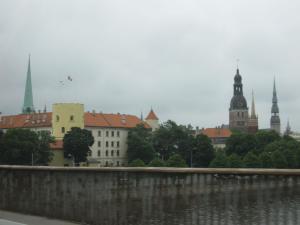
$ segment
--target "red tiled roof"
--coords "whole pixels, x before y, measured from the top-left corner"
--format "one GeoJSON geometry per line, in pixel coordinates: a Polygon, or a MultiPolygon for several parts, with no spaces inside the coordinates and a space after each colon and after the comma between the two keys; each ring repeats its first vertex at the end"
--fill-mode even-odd
{"type": "Polygon", "coordinates": [[[158,118],[152,109],[151,110],[146,118],[146,120],[160,120],[158,118]]]}
{"type": "Polygon", "coordinates": [[[207,128],[203,130],[202,129],[201,133],[208,136],[210,138],[226,137],[230,137],[232,133],[229,129],[225,128],[207,128]]]}
{"type": "Polygon", "coordinates": [[[54,143],[50,143],[50,148],[54,150],[62,150],[63,148],[63,140],[56,140],[56,142],[54,143]]]}
{"type": "Polygon", "coordinates": [[[146,128],[150,128],[150,126],[146,123],[144,123],[136,116],[131,115],[119,114],[113,114],[93,113],[85,113],[84,119],[86,128],[87,127],[109,127],[128,128],[132,128],[139,124],[143,123],[144,124],[146,128]]]}
{"type": "Polygon", "coordinates": [[[52,114],[53,113],[49,112],[48,113],[44,113],[26,114],[14,115],[6,116],[2,116],[0,122],[0,128],[4,129],[15,128],[25,128],[44,127],[51,127],[52,114]]]}
{"type": "MultiPolygon", "coordinates": [[[[132,115],[118,114],[114,114],[92,113],[86,112],[84,115],[84,121],[85,127],[109,127],[128,128],[132,128],[141,123],[143,123],[147,129],[151,127],[148,124],[142,121],[136,116],[132,115]]],[[[0,123],[0,128],[4,129],[15,128],[24,128],[47,127],[52,127],[52,113],[50,112],[48,113],[22,114],[18,115],[6,116],[2,116],[0,123]]]]}

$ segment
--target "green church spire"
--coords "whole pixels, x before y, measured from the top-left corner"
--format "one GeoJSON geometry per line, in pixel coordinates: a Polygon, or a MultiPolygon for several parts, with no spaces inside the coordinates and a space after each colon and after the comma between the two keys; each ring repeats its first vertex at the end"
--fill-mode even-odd
{"type": "Polygon", "coordinates": [[[22,110],[23,114],[26,114],[34,112],[33,99],[32,89],[31,74],[30,58],[30,54],[29,56],[28,67],[27,71],[27,75],[25,91],[24,100],[23,108],[22,110]]]}

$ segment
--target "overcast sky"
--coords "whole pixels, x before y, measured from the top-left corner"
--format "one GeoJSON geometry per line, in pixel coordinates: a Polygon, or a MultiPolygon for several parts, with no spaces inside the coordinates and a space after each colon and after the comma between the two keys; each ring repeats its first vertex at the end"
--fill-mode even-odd
{"type": "Polygon", "coordinates": [[[269,127],[273,80],[276,76],[281,122],[284,129],[289,118],[293,130],[300,130],[299,112],[300,108],[300,76],[300,1],[252,0],[222,0],[218,1],[182,0],[80,0],[26,0],[0,0],[0,110],[5,114],[18,114],[22,109],[28,59],[28,54],[31,53],[31,58],[34,104],[37,109],[42,109],[45,103],[50,111],[52,103],[63,102],[77,102],[84,103],[86,111],[94,110],[109,113],[127,113],[140,116],[141,111],[146,115],[152,106],[162,122],[171,119],[181,124],[190,124],[201,127],[214,127],[223,123],[228,125],[228,110],[233,91],[232,87],[238,59],[244,87],[244,94],[251,107],[251,91],[254,90],[260,129],[269,127]],[[67,82],[66,76],[74,77],[72,82],[67,82]],[[65,85],[59,85],[61,80],[65,80],[65,85]]]}

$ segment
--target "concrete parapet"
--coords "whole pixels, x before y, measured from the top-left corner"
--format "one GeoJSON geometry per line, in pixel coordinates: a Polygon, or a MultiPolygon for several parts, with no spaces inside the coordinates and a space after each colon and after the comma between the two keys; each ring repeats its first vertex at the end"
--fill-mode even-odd
{"type": "MultiPolygon", "coordinates": [[[[232,215],[232,206],[238,210],[245,205],[255,203],[255,210],[264,210],[266,206],[265,202],[275,201],[282,202],[282,198],[300,199],[300,170],[280,169],[234,169],[178,168],[88,168],[5,166],[0,166],[0,209],[87,223],[88,224],[114,225],[155,224],[213,224],[208,221],[199,223],[200,218],[213,218],[217,216],[225,213],[228,207],[228,215],[232,215]],[[190,218],[184,213],[192,213],[196,215],[190,218]]],[[[285,203],[295,202],[284,199],[285,203]]],[[[242,220],[238,224],[245,224],[242,220]]]]}

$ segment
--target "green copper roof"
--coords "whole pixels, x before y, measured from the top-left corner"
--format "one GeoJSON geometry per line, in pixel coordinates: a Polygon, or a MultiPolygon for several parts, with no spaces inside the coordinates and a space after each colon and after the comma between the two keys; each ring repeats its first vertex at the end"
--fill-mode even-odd
{"type": "Polygon", "coordinates": [[[33,100],[32,88],[31,75],[30,58],[30,54],[29,57],[27,73],[26,85],[25,89],[24,102],[22,112],[25,114],[30,113],[34,111],[33,100]]]}

